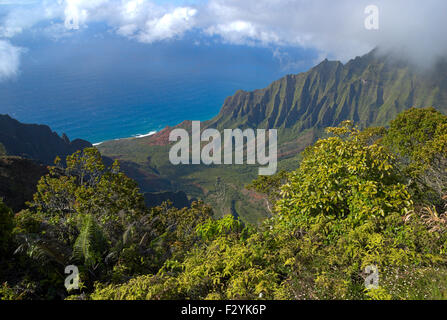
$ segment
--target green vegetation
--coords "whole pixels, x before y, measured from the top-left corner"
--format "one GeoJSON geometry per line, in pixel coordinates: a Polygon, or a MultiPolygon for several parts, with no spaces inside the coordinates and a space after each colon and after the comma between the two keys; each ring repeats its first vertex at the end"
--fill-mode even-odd
{"type": "MultiPolygon", "coordinates": [[[[399,115],[388,128],[374,127],[361,130],[350,121],[343,122],[340,126],[327,129],[327,137],[319,140],[304,151],[294,171],[283,170],[273,177],[260,177],[246,187],[266,195],[265,207],[272,215],[257,225],[246,224],[230,211],[222,217],[202,202],[194,202],[190,208],[175,209],[169,203],[153,208],[146,208],[136,183],[121,172],[117,162],[107,169],[97,149],[89,148],[67,157],[65,167],[59,158],[48,174],[41,179],[31,205],[13,217],[10,210],[0,203],[0,248],[3,252],[0,296],[4,299],[192,299],[447,299],[447,221],[446,204],[447,184],[446,157],[447,117],[432,108],[422,109],[413,108],[399,115]],[[64,287],[64,267],[75,264],[81,271],[81,287],[68,293],[64,287]],[[379,273],[379,287],[366,289],[367,266],[377,266],[379,273]]],[[[219,195],[225,194],[225,188],[217,178],[214,183],[219,195]]]]}
{"type": "Polygon", "coordinates": [[[8,217],[9,209],[1,207],[2,227],[1,245],[5,248],[11,230],[16,249],[8,252],[2,268],[11,276],[4,276],[11,282],[16,282],[12,290],[6,283],[0,295],[20,299],[53,298],[64,298],[67,293],[64,286],[64,268],[69,265],[77,265],[80,271],[81,285],[82,290],[91,290],[96,281],[122,282],[133,276],[157,271],[167,259],[173,256],[181,256],[183,252],[187,251],[197,237],[191,231],[198,224],[207,220],[211,215],[211,210],[201,203],[193,203],[191,207],[180,210],[166,206],[147,209],[144,205],[144,201],[135,182],[120,172],[118,164],[114,163],[109,169],[105,167],[98,151],[92,147],[66,157],[66,167],[62,168],[60,159],[56,159],[56,166],[51,168],[49,174],[42,177],[38,184],[36,193],[29,209],[21,211],[15,215],[13,229],[9,227],[8,217]],[[12,271],[15,269],[24,271],[23,275],[12,271]]]}

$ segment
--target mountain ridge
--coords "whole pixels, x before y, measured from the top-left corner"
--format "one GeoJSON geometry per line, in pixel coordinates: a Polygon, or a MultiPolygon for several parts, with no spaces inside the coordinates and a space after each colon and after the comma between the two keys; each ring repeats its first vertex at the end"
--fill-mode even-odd
{"type": "Polygon", "coordinates": [[[295,128],[299,131],[317,127],[322,128],[336,125],[344,120],[350,119],[361,125],[379,124],[383,125],[399,113],[411,107],[420,107],[437,105],[443,112],[447,111],[447,62],[441,62],[435,70],[429,71],[431,78],[438,78],[437,81],[431,81],[415,67],[390,55],[380,55],[376,49],[368,54],[351,60],[344,64],[339,61],[330,61],[326,59],[306,72],[286,76],[274,82],[265,88],[249,92],[239,91],[226,99],[219,114],[208,122],[208,127],[231,128],[235,125],[245,127],[287,129],[295,128]]]}
{"type": "Polygon", "coordinates": [[[55,158],[58,156],[63,159],[68,155],[88,147],[92,147],[91,143],[81,139],[76,139],[71,142],[65,134],[61,136],[51,130],[49,126],[45,125],[29,124],[25,124],[18,121],[7,115],[0,115],[0,142],[4,147],[8,155],[17,156],[34,160],[47,165],[53,164],[55,158]]]}

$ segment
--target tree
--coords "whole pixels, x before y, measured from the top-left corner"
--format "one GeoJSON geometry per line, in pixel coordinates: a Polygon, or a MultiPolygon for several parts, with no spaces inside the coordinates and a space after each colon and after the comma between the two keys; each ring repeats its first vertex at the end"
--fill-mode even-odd
{"type": "Polygon", "coordinates": [[[56,159],[56,167],[50,168],[50,174],[45,176],[39,181],[34,199],[33,207],[48,214],[55,219],[69,219],[73,213],[93,214],[100,224],[106,227],[108,223],[131,221],[136,219],[143,214],[145,210],[144,199],[137,186],[136,182],[126,176],[120,170],[118,162],[114,163],[111,168],[105,168],[98,150],[94,148],[88,148],[83,151],[79,151],[66,158],[67,168],[60,168],[60,159],[56,159]]]}
{"type": "Polygon", "coordinates": [[[299,169],[289,175],[288,183],[283,186],[281,190],[282,199],[277,202],[277,212],[285,218],[292,219],[297,225],[321,216],[331,219],[349,219],[354,227],[371,218],[383,218],[392,213],[404,214],[413,208],[409,194],[404,185],[400,183],[399,173],[394,165],[394,157],[378,144],[366,144],[364,135],[349,122],[345,122],[340,128],[328,128],[328,133],[333,133],[336,137],[320,140],[314,145],[306,149],[299,169]]]}
{"type": "MultiPolygon", "coordinates": [[[[145,207],[144,200],[135,182],[120,172],[118,163],[114,163],[110,168],[106,168],[98,151],[93,148],[88,148],[67,157],[64,168],[60,159],[56,159],[54,167],[50,168],[50,172],[39,181],[30,210],[24,210],[17,215],[17,234],[21,244],[17,252],[27,253],[30,258],[37,259],[48,270],[53,270],[53,274],[60,274],[67,265],[73,264],[79,267],[84,288],[87,292],[91,290],[95,281],[108,281],[118,284],[132,276],[159,271],[168,258],[180,258],[201,239],[194,231],[197,225],[208,220],[212,215],[211,209],[200,202],[194,202],[190,208],[177,209],[166,203],[161,206],[149,209],[145,207]]],[[[61,276],[55,276],[60,282],[61,276]]]]}
{"type": "MultiPolygon", "coordinates": [[[[269,223],[272,234],[279,242],[278,247],[283,248],[284,259],[288,257],[290,267],[286,290],[290,294],[308,297],[355,299],[365,298],[363,269],[369,265],[379,266],[382,275],[387,275],[394,271],[417,266],[432,266],[446,259],[443,256],[445,235],[433,234],[417,217],[410,222],[404,218],[414,213],[414,204],[407,186],[402,183],[405,179],[394,155],[380,143],[380,139],[369,139],[382,130],[369,130],[362,132],[352,126],[352,122],[345,122],[340,127],[327,129],[335,136],[320,140],[304,152],[303,159],[299,169],[289,174],[288,182],[282,187],[281,193],[283,197],[276,204],[277,215],[269,223]]],[[[386,295],[394,289],[391,283],[385,291],[386,295]]]]}
{"type": "MultiPolygon", "coordinates": [[[[28,233],[26,229],[17,236],[22,240],[18,251],[29,253],[28,255],[42,260],[57,269],[73,263],[81,267],[84,273],[84,281],[97,279],[108,276],[118,262],[125,263],[122,258],[122,254],[131,244],[125,242],[125,237],[134,229],[134,225],[140,223],[148,213],[145,207],[143,197],[135,182],[120,172],[118,162],[114,163],[110,168],[106,168],[98,150],[94,148],[88,148],[66,157],[66,167],[62,167],[60,159],[55,159],[56,166],[51,168],[49,174],[40,179],[31,207],[35,212],[34,216],[41,220],[38,229],[28,233]]],[[[22,215],[26,218],[28,210],[17,215],[19,220],[22,215]]],[[[141,240],[143,233],[137,243],[147,244],[141,240]]]]}
{"type": "Polygon", "coordinates": [[[426,204],[433,204],[439,209],[443,207],[446,203],[441,199],[447,192],[447,117],[433,108],[424,108],[420,109],[412,108],[399,115],[391,122],[390,127],[383,140],[384,145],[397,155],[403,175],[407,177],[408,183],[417,200],[426,204]]]}
{"type": "Polygon", "coordinates": [[[277,200],[279,200],[280,196],[281,187],[286,183],[288,175],[287,171],[281,171],[276,174],[271,176],[261,176],[257,179],[247,186],[247,188],[266,195],[267,197],[267,207],[272,214],[272,210],[270,209],[277,200]]]}

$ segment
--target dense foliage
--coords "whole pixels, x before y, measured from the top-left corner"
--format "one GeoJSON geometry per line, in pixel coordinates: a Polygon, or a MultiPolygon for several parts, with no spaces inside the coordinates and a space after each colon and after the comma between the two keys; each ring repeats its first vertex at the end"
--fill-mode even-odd
{"type": "Polygon", "coordinates": [[[230,214],[215,220],[211,208],[198,201],[180,211],[167,204],[153,208],[145,208],[142,197],[135,183],[120,172],[117,162],[110,168],[105,168],[97,149],[86,149],[67,158],[65,168],[58,163],[39,183],[37,192],[29,209],[18,213],[13,220],[9,210],[0,203],[0,247],[11,262],[9,267],[30,270],[19,276],[1,275],[6,280],[0,292],[3,299],[39,298],[100,299],[428,299],[447,298],[447,215],[443,213],[446,203],[447,183],[446,160],[447,118],[432,108],[424,109],[410,109],[392,121],[389,128],[370,128],[362,131],[348,121],[335,128],[328,128],[329,137],[318,141],[304,151],[299,168],[292,172],[282,172],[272,177],[262,177],[252,183],[251,188],[266,193],[270,203],[272,216],[257,227],[247,225],[230,214]],[[63,268],[70,264],[78,266],[81,271],[82,286],[79,290],[65,292],[63,268]],[[378,287],[367,286],[371,268],[378,271],[378,287]]]}

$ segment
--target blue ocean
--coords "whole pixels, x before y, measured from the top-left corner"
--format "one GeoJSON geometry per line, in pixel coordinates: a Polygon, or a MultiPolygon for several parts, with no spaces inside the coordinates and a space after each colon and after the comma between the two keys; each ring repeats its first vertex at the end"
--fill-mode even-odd
{"type": "MultiPolygon", "coordinates": [[[[22,57],[20,72],[16,78],[0,83],[0,114],[8,114],[22,122],[48,125],[59,134],[66,133],[71,139],[82,138],[94,143],[145,134],[160,130],[168,125],[175,125],[186,119],[204,121],[212,118],[218,113],[226,97],[234,94],[238,90],[252,90],[263,87],[286,74],[300,72],[310,67],[311,63],[290,67],[285,66],[283,61],[274,57],[272,48],[253,47],[229,45],[207,39],[201,41],[194,37],[151,44],[144,44],[99,32],[90,36],[55,40],[29,35],[18,40],[15,44],[27,48],[22,57]]],[[[295,52],[297,59],[308,58],[311,52],[295,52]]]]}

